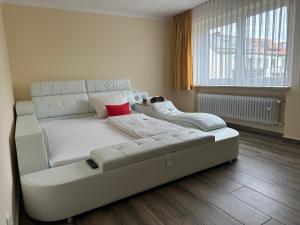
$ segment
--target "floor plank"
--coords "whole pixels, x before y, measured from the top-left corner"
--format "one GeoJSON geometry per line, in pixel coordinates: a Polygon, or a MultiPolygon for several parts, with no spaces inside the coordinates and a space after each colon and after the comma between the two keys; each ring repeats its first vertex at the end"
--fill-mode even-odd
{"type": "Polygon", "coordinates": [[[178,184],[183,187],[188,191],[192,193],[201,199],[201,200],[209,202],[219,208],[223,211],[235,218],[239,221],[244,224],[250,225],[259,225],[264,223],[270,219],[270,217],[262,213],[254,208],[224,192],[215,185],[209,181],[199,176],[196,179],[193,177],[186,179],[178,184]]]}
{"type": "Polygon", "coordinates": [[[133,216],[132,217],[136,219],[137,223],[137,224],[154,225],[163,225],[163,224],[156,215],[149,210],[139,198],[131,198],[127,200],[127,209],[129,214],[133,216]]]}
{"type": "Polygon", "coordinates": [[[232,172],[231,169],[217,169],[210,172],[207,176],[216,178],[222,176],[222,179],[227,179],[245,186],[262,194],[289,206],[290,207],[295,209],[300,212],[300,192],[291,190],[283,186],[275,185],[247,174],[239,171],[235,172],[232,172]]]}
{"type": "MultiPolygon", "coordinates": [[[[238,162],[231,166],[231,169],[233,169],[236,171],[240,171],[250,175],[266,181],[273,184],[283,186],[296,191],[300,191],[300,171],[295,171],[293,168],[283,167],[279,169],[272,172],[266,172],[259,169],[253,169],[253,165],[251,165],[247,164],[247,158],[245,161],[245,156],[242,154],[240,154],[238,162]],[[245,165],[241,165],[240,161],[244,161],[241,163],[245,165]]],[[[254,160],[260,163],[268,164],[270,162],[266,161],[262,161],[258,158],[254,160]]]]}
{"type": "MultiPolygon", "coordinates": [[[[96,210],[86,213],[74,218],[74,220],[73,224],[78,225],[87,225],[85,224],[94,225],[119,225],[120,223],[113,208],[114,207],[109,206],[104,208],[102,209],[104,210],[96,211],[96,210]]],[[[131,224],[135,225],[134,223],[131,224]]]]}
{"type": "Polygon", "coordinates": [[[255,208],[271,216],[281,222],[292,225],[299,225],[300,223],[300,212],[286,206],[257,192],[246,187],[243,187],[239,189],[230,194],[245,202],[255,208]]]}
{"type": "Polygon", "coordinates": [[[271,219],[264,224],[262,225],[285,225],[285,224],[278,221],[278,220],[271,218],[273,219],[271,219]]]}
{"type": "Polygon", "coordinates": [[[238,158],[234,164],[231,166],[234,168],[238,168],[252,174],[264,176],[275,172],[283,168],[279,166],[272,163],[270,163],[266,161],[258,160],[254,158],[248,156],[242,153],[242,151],[244,150],[240,149],[240,154],[238,158]]]}
{"type": "Polygon", "coordinates": [[[289,153],[294,156],[300,156],[300,154],[299,150],[295,147],[296,145],[291,143],[283,142],[282,139],[278,138],[274,138],[267,135],[263,135],[249,132],[245,131],[239,131],[241,136],[242,136],[241,143],[246,142],[247,142],[252,146],[258,145],[258,148],[262,148],[263,149],[268,146],[268,151],[273,152],[275,152],[281,154],[283,150],[284,153],[289,153]],[[276,146],[274,149],[274,145],[276,146]]]}
{"type": "Polygon", "coordinates": [[[218,173],[214,172],[214,169],[212,169],[199,173],[199,176],[204,177],[211,182],[215,184],[220,188],[227,193],[233,192],[233,191],[238,189],[242,187],[243,185],[240,183],[236,182],[231,179],[229,179],[221,173],[227,169],[223,167],[220,167],[220,169],[218,173]]]}
{"type": "Polygon", "coordinates": [[[173,184],[158,190],[163,196],[166,196],[170,201],[172,198],[172,203],[179,205],[185,208],[189,213],[189,214],[195,218],[198,224],[214,224],[233,225],[242,224],[232,217],[223,211],[213,205],[206,202],[182,188],[176,184],[173,184]]]}
{"type": "Polygon", "coordinates": [[[173,201],[167,199],[163,196],[157,192],[151,192],[141,196],[141,199],[146,206],[166,225],[197,225],[196,219],[191,216],[188,210],[186,210],[178,205],[171,202],[173,202],[173,201]]]}
{"type": "Polygon", "coordinates": [[[284,151],[282,149],[282,153],[273,153],[262,149],[261,147],[259,148],[252,146],[241,144],[240,145],[241,149],[241,153],[253,158],[253,157],[260,158],[260,160],[269,160],[271,164],[275,165],[276,164],[282,167],[282,166],[286,166],[298,169],[300,168],[300,157],[292,156],[291,154],[287,155],[284,155],[284,151]]]}

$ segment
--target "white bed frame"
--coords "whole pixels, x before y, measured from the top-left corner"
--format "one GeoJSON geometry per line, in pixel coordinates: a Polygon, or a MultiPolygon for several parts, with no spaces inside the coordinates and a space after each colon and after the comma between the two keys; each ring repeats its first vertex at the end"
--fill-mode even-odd
{"type": "Polygon", "coordinates": [[[88,95],[104,95],[116,93],[122,93],[127,95],[133,104],[135,97],[130,88],[130,80],[90,80],[82,81],[41,82],[32,84],[31,92],[32,96],[32,101],[17,102],[16,142],[21,184],[26,211],[32,218],[42,221],[55,221],[65,219],[151,188],[202,170],[234,159],[238,156],[239,142],[239,133],[231,128],[224,128],[209,132],[191,130],[177,132],[170,134],[157,135],[152,137],[134,140],[127,143],[112,146],[92,151],[91,156],[99,164],[99,169],[92,169],[85,161],[81,161],[53,168],[49,168],[46,149],[42,131],[38,121],[68,117],[84,116],[93,113],[88,101],[88,95]],[[118,153],[125,151],[127,156],[118,153]]]}

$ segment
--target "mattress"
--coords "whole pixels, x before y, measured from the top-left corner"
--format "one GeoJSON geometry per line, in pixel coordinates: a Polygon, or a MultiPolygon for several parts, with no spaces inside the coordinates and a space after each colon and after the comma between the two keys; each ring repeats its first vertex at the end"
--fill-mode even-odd
{"type": "Polygon", "coordinates": [[[43,131],[49,164],[50,167],[54,167],[78,161],[88,159],[91,151],[100,148],[129,141],[135,139],[134,137],[119,130],[108,123],[106,119],[99,119],[93,116],[88,117],[61,119],[39,122],[43,131]]]}

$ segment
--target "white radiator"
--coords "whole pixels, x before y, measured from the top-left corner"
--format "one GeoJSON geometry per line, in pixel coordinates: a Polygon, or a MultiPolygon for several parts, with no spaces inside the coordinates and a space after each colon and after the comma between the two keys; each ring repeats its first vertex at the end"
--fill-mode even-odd
{"type": "Polygon", "coordinates": [[[263,97],[255,97],[241,96],[225,95],[203,94],[197,94],[197,111],[215,114],[225,119],[238,120],[255,123],[270,125],[277,125],[281,124],[279,121],[279,112],[281,100],[275,98],[263,97]]]}

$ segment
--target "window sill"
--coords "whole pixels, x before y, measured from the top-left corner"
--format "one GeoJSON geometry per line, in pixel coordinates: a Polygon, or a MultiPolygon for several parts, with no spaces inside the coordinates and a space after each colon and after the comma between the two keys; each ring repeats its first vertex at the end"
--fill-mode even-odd
{"type": "Polygon", "coordinates": [[[237,88],[254,89],[264,89],[281,90],[288,90],[292,87],[288,86],[276,86],[260,87],[243,86],[239,86],[223,85],[216,85],[208,86],[202,85],[204,86],[200,85],[195,85],[194,88],[237,88]]]}

